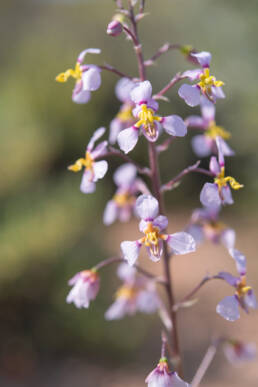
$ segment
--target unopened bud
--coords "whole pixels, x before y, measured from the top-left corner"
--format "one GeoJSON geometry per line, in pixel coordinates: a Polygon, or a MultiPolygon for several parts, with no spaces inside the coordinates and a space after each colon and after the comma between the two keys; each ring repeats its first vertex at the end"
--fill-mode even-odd
{"type": "Polygon", "coordinates": [[[112,36],[115,37],[121,34],[123,30],[123,26],[122,25],[119,21],[115,20],[112,20],[108,25],[107,30],[107,34],[112,36]]]}

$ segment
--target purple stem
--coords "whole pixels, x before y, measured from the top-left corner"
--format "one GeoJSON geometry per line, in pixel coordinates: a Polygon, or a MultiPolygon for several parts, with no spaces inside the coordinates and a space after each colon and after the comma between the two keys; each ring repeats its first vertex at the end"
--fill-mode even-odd
{"type": "Polygon", "coordinates": [[[120,77],[124,77],[126,78],[133,79],[132,77],[118,70],[112,66],[108,64],[104,64],[106,65],[102,65],[98,66],[100,69],[108,71],[113,73],[120,77]]]}
{"type": "Polygon", "coordinates": [[[161,90],[155,95],[152,97],[155,99],[160,99],[158,98],[164,95],[164,94],[178,82],[185,78],[181,73],[177,73],[173,79],[161,90]]]}
{"type": "Polygon", "coordinates": [[[160,47],[156,53],[149,59],[145,61],[145,66],[149,66],[153,65],[155,60],[156,60],[161,56],[166,53],[170,50],[176,49],[180,49],[182,46],[183,45],[175,44],[166,43],[161,47],[160,47]]]}

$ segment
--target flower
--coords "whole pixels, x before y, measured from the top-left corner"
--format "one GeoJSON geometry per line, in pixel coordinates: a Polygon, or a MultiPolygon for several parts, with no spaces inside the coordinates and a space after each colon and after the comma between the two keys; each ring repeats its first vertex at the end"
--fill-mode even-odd
{"type": "Polygon", "coordinates": [[[91,301],[95,299],[99,291],[99,282],[100,282],[98,273],[93,269],[89,270],[85,270],[78,273],[69,281],[69,285],[74,287],[70,291],[67,297],[67,303],[74,303],[77,308],[88,308],[91,301]]]}
{"type": "Polygon", "coordinates": [[[114,174],[114,181],[118,188],[117,189],[115,194],[112,199],[108,201],[104,211],[103,219],[104,225],[109,225],[113,223],[118,217],[121,222],[127,222],[130,218],[133,211],[136,199],[135,194],[140,191],[140,185],[145,184],[139,179],[137,179],[137,170],[135,166],[129,163],[126,163],[119,167],[114,174]]]}
{"type": "Polygon", "coordinates": [[[130,97],[130,93],[135,86],[134,82],[127,78],[121,78],[117,83],[115,89],[115,93],[117,97],[122,103],[118,113],[115,118],[111,121],[110,126],[110,130],[109,141],[112,145],[116,142],[118,134],[124,129],[134,124],[136,120],[132,112],[134,106],[135,106],[130,97]]]}
{"type": "Polygon", "coordinates": [[[156,368],[149,374],[145,380],[145,383],[147,383],[149,387],[189,387],[189,384],[185,382],[178,376],[176,372],[169,372],[167,359],[164,357],[165,358],[161,358],[156,368]]]}
{"type": "Polygon", "coordinates": [[[226,357],[231,364],[236,365],[242,364],[242,363],[253,360],[256,356],[256,347],[255,343],[244,343],[237,340],[226,340],[223,347],[224,352],[226,357]]]}
{"type": "Polygon", "coordinates": [[[219,159],[219,164],[215,156],[211,157],[210,162],[210,170],[214,176],[214,183],[205,183],[201,191],[200,196],[200,200],[203,205],[207,207],[218,207],[224,204],[233,204],[233,199],[231,193],[230,187],[235,190],[238,190],[244,186],[237,182],[234,177],[229,176],[225,176],[225,169],[224,156],[221,150],[220,140],[217,136],[216,141],[218,147],[219,159]]]}
{"type": "Polygon", "coordinates": [[[77,160],[74,164],[68,167],[68,169],[74,172],[79,172],[84,166],[85,168],[80,186],[80,190],[84,193],[91,193],[95,191],[96,187],[96,182],[100,179],[104,177],[106,173],[108,168],[108,164],[105,160],[99,161],[94,161],[98,158],[102,156],[106,153],[107,141],[101,142],[94,150],[94,145],[97,140],[105,133],[105,128],[101,127],[95,131],[88,144],[86,151],[85,158],[81,158],[77,160]]]}
{"type": "Polygon", "coordinates": [[[235,288],[235,294],[232,296],[227,296],[217,305],[216,310],[218,314],[228,321],[235,321],[240,318],[239,306],[248,314],[249,308],[257,309],[257,303],[255,295],[252,288],[246,284],[246,259],[244,255],[235,249],[229,249],[230,254],[235,261],[239,277],[235,277],[229,273],[225,272],[219,273],[219,277],[224,280],[230,285],[235,288]]]}
{"type": "Polygon", "coordinates": [[[108,24],[107,29],[107,34],[111,36],[115,37],[121,34],[123,30],[123,27],[121,23],[117,20],[113,20],[108,24]]]}
{"type": "Polygon", "coordinates": [[[208,207],[197,209],[193,212],[190,223],[186,229],[186,231],[192,235],[197,243],[201,243],[204,238],[216,244],[221,242],[227,249],[234,248],[235,242],[235,232],[233,229],[229,228],[218,220],[219,212],[219,208],[208,207]]]}
{"type": "Polygon", "coordinates": [[[124,282],[122,286],[117,290],[114,303],[109,307],[105,314],[105,318],[108,320],[115,320],[123,318],[126,315],[134,315],[138,311],[149,314],[156,312],[160,305],[160,300],[156,290],[154,282],[146,279],[142,276],[138,276],[135,268],[123,263],[118,268],[117,274],[124,282]]]}
{"type": "Polygon", "coordinates": [[[230,156],[234,155],[234,152],[228,145],[224,140],[230,139],[231,134],[221,127],[216,125],[215,118],[215,105],[211,102],[205,97],[201,95],[201,109],[202,117],[193,115],[188,117],[185,121],[187,127],[196,127],[201,129],[205,132],[203,134],[192,137],[192,146],[195,153],[200,157],[204,157],[208,156],[213,153],[217,153],[216,139],[219,135],[221,141],[222,151],[225,156],[230,156]]]}
{"type": "Polygon", "coordinates": [[[182,76],[191,80],[192,81],[198,80],[199,82],[194,85],[183,84],[178,91],[179,96],[184,99],[187,104],[192,107],[199,105],[201,100],[199,96],[204,95],[213,102],[215,103],[217,98],[225,98],[224,92],[221,87],[225,84],[221,81],[217,81],[213,75],[210,75],[210,69],[211,53],[203,51],[198,53],[192,53],[191,56],[196,59],[202,68],[200,69],[189,70],[184,72],[182,76]]]}
{"type": "Polygon", "coordinates": [[[163,117],[156,115],[158,108],[158,104],[152,97],[152,85],[148,80],[140,83],[135,87],[134,87],[130,94],[132,100],[136,105],[133,111],[133,115],[137,118],[137,122],[133,125],[121,131],[117,138],[118,143],[120,148],[126,153],[130,152],[137,144],[140,133],[144,134],[148,141],[153,142],[157,140],[162,129],[163,128],[169,135],[181,137],[185,136],[187,132],[186,126],[182,118],[177,115],[172,115],[165,117],[163,117]]]}
{"type": "Polygon", "coordinates": [[[160,215],[158,216],[159,205],[157,200],[150,195],[140,195],[137,200],[135,207],[137,215],[141,218],[139,225],[140,231],[144,233],[145,236],[135,241],[123,241],[121,244],[121,249],[124,257],[128,262],[129,265],[133,265],[136,261],[139,255],[140,249],[144,244],[146,248],[150,259],[156,262],[160,260],[163,250],[163,245],[164,241],[167,242],[172,252],[177,255],[186,254],[195,251],[196,246],[193,237],[189,234],[185,232],[180,232],[173,234],[162,233],[166,228],[168,224],[168,220],[166,216],[160,215]]]}
{"type": "Polygon", "coordinates": [[[99,54],[102,50],[95,48],[90,48],[82,51],[79,55],[76,62],[74,69],[69,69],[64,72],[57,75],[56,81],[62,83],[66,82],[70,77],[74,78],[76,81],[73,91],[72,95],[72,99],[75,103],[82,104],[86,103],[90,100],[91,96],[91,91],[95,91],[100,87],[101,83],[100,68],[94,65],[81,65],[87,53],[88,54],[99,54]]]}

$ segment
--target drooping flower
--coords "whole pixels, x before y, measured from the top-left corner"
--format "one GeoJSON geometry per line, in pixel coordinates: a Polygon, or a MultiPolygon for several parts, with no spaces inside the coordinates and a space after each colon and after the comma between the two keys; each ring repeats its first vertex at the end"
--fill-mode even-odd
{"type": "Polygon", "coordinates": [[[246,284],[246,259],[244,255],[235,249],[228,249],[233,259],[235,260],[237,269],[240,277],[236,277],[227,272],[223,272],[219,273],[219,277],[224,280],[235,289],[235,294],[232,296],[227,296],[217,305],[216,310],[218,314],[228,321],[235,321],[240,318],[239,306],[247,313],[249,312],[249,308],[257,309],[257,303],[255,295],[252,288],[246,284]]]}
{"type": "Polygon", "coordinates": [[[182,118],[177,115],[172,115],[164,117],[158,116],[156,113],[159,106],[157,102],[152,97],[152,87],[150,81],[145,81],[139,83],[131,92],[131,98],[135,105],[133,112],[133,114],[137,120],[135,124],[120,132],[117,138],[118,143],[121,149],[126,153],[130,152],[136,145],[140,134],[142,134],[146,137],[148,141],[153,142],[157,140],[162,129],[163,128],[169,135],[181,137],[185,136],[187,132],[186,126],[182,118]]]}
{"type": "Polygon", "coordinates": [[[137,170],[135,166],[129,163],[126,163],[119,167],[114,174],[114,181],[117,186],[116,192],[112,199],[108,201],[104,211],[103,219],[104,225],[109,225],[113,223],[117,218],[122,222],[126,222],[129,220],[134,209],[136,198],[136,194],[141,191],[144,184],[142,180],[137,177],[137,170]]]}
{"type": "Polygon", "coordinates": [[[143,277],[137,274],[136,269],[123,262],[118,268],[118,275],[124,282],[122,286],[117,290],[114,303],[109,307],[105,314],[105,318],[108,320],[115,320],[123,318],[126,315],[134,315],[137,311],[149,314],[156,312],[160,305],[160,301],[154,282],[143,277]]]}
{"type": "Polygon", "coordinates": [[[84,166],[85,168],[80,186],[80,190],[84,193],[91,193],[95,191],[96,187],[96,182],[100,179],[104,177],[108,168],[108,164],[105,160],[97,161],[95,160],[100,157],[106,153],[107,141],[104,141],[97,145],[97,146],[94,150],[94,145],[97,140],[105,133],[105,128],[102,127],[96,130],[91,138],[87,147],[85,157],[79,159],[72,165],[67,168],[74,172],[79,172],[84,166]]]}
{"type": "Polygon", "coordinates": [[[230,187],[235,190],[238,190],[244,186],[237,182],[234,177],[229,176],[225,176],[225,167],[224,156],[221,150],[220,138],[217,136],[216,141],[218,149],[219,160],[219,164],[216,157],[212,156],[210,160],[210,170],[214,176],[214,183],[205,183],[200,194],[200,200],[202,204],[206,207],[219,207],[223,204],[233,204],[233,200],[231,192],[230,187]]]}
{"type": "Polygon", "coordinates": [[[157,366],[147,377],[145,381],[148,385],[148,387],[189,387],[189,384],[185,382],[178,376],[176,372],[171,372],[169,371],[167,359],[164,357],[165,358],[161,358],[157,366]]]}
{"type": "Polygon", "coordinates": [[[57,75],[56,81],[62,83],[66,82],[70,77],[74,78],[76,82],[73,91],[72,95],[72,99],[75,103],[82,104],[86,103],[90,100],[91,96],[91,92],[96,90],[100,87],[101,83],[101,70],[98,66],[94,65],[83,65],[82,63],[84,59],[87,54],[99,54],[102,50],[95,48],[90,48],[82,51],[79,55],[76,62],[74,69],[69,69],[64,72],[57,75]]]}
{"type": "Polygon", "coordinates": [[[183,98],[188,105],[193,107],[199,105],[201,100],[201,95],[204,95],[213,102],[215,103],[217,98],[225,98],[225,96],[221,86],[225,84],[221,81],[217,81],[213,75],[210,75],[210,69],[211,53],[203,51],[198,53],[192,53],[191,56],[196,59],[202,68],[201,69],[197,69],[185,71],[182,75],[192,81],[198,81],[198,83],[193,85],[184,84],[179,88],[178,93],[181,98],[183,98]]]}
{"type": "Polygon", "coordinates": [[[190,222],[186,229],[186,231],[192,235],[197,243],[201,243],[204,238],[216,244],[220,243],[224,245],[227,249],[234,248],[235,244],[236,235],[234,230],[228,227],[223,223],[219,221],[219,208],[208,207],[204,208],[200,208],[193,211],[190,222]]]}
{"type": "Polygon", "coordinates": [[[108,24],[107,29],[107,34],[114,37],[118,36],[122,33],[123,29],[123,27],[119,20],[113,20],[108,24]]]}
{"type": "Polygon", "coordinates": [[[201,95],[201,110],[202,116],[195,116],[197,115],[189,116],[185,121],[187,127],[199,128],[203,130],[203,134],[194,136],[192,139],[192,146],[195,153],[200,157],[205,157],[210,155],[213,153],[217,154],[216,138],[220,136],[220,140],[223,154],[226,156],[230,156],[234,155],[234,152],[225,141],[231,137],[231,134],[222,127],[216,125],[215,118],[215,105],[205,97],[201,95]]]}
{"type": "Polygon", "coordinates": [[[135,209],[137,214],[141,219],[139,226],[140,230],[145,236],[135,241],[123,241],[121,244],[121,248],[124,258],[128,261],[129,265],[133,265],[136,261],[139,255],[140,249],[143,245],[146,247],[150,259],[156,262],[160,260],[163,250],[163,243],[166,242],[169,246],[173,254],[177,255],[186,254],[195,251],[196,245],[192,236],[185,232],[180,232],[173,234],[166,234],[164,231],[168,224],[168,220],[166,216],[158,215],[159,207],[158,201],[150,195],[140,195],[136,202],[135,209]]]}
{"type": "Polygon", "coordinates": [[[223,346],[223,349],[226,357],[231,364],[235,365],[239,365],[246,362],[254,360],[256,356],[256,347],[255,343],[246,343],[236,340],[226,340],[223,346]]]}
{"type": "Polygon", "coordinates": [[[122,103],[118,113],[115,118],[111,121],[110,126],[110,130],[109,141],[112,145],[116,142],[118,134],[123,130],[134,124],[136,120],[132,113],[134,105],[130,97],[130,93],[136,84],[128,78],[121,78],[117,83],[115,89],[115,93],[117,97],[122,103]]]}
{"type": "Polygon", "coordinates": [[[69,285],[74,287],[70,291],[67,297],[67,303],[74,303],[77,308],[88,308],[90,304],[90,301],[94,300],[99,292],[99,288],[100,282],[98,273],[93,269],[89,270],[85,270],[78,273],[69,281],[69,285]]]}

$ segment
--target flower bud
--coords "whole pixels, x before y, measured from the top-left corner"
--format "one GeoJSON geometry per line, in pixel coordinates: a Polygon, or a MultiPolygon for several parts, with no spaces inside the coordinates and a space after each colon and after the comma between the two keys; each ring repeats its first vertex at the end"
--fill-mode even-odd
{"type": "Polygon", "coordinates": [[[69,285],[73,286],[69,293],[67,297],[67,303],[74,303],[77,308],[88,308],[91,301],[95,299],[98,293],[99,289],[99,282],[100,282],[98,273],[93,269],[89,270],[85,270],[78,273],[69,281],[69,285]]]}
{"type": "Polygon", "coordinates": [[[107,30],[107,34],[111,36],[115,37],[121,34],[123,30],[123,27],[121,23],[117,20],[112,20],[108,25],[107,30]]]}

